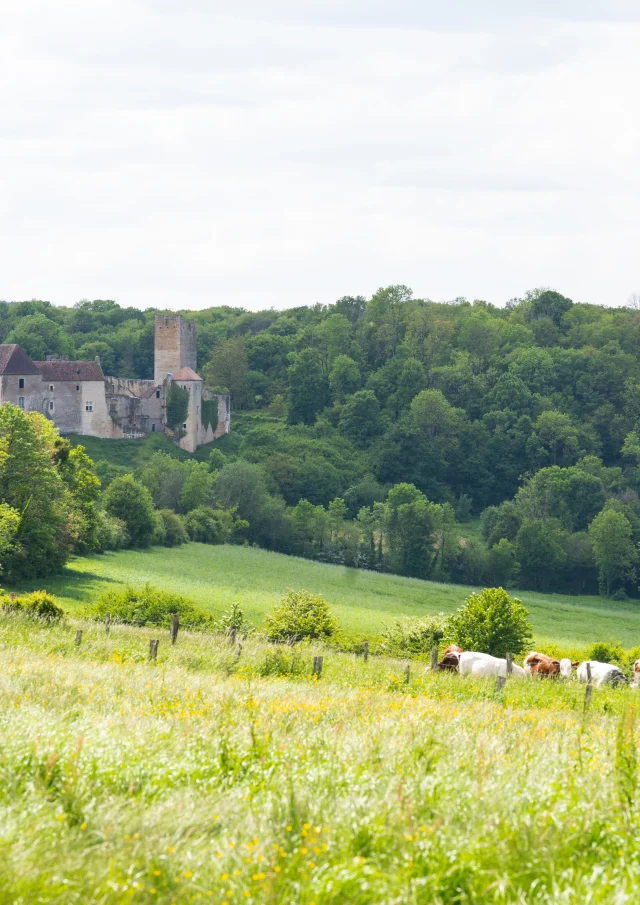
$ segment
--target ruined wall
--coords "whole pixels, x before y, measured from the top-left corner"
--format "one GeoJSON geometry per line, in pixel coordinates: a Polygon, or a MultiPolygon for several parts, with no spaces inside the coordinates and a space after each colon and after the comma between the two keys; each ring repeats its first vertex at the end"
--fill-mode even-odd
{"type": "Polygon", "coordinates": [[[189,367],[196,372],[197,358],[195,321],[186,322],[181,316],[168,316],[158,315],[155,319],[154,372],[154,379],[157,384],[162,384],[168,374],[176,374],[182,367],[189,367]]]}
{"type": "Polygon", "coordinates": [[[190,452],[194,452],[200,441],[201,419],[202,385],[202,381],[184,381],[180,380],[175,382],[179,386],[188,390],[190,395],[187,419],[183,426],[186,435],[179,440],[179,446],[183,449],[190,452]]]}

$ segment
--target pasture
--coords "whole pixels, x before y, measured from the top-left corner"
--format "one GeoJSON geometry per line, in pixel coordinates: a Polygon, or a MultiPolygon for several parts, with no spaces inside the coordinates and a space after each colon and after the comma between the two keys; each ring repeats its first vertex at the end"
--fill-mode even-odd
{"type": "MultiPolygon", "coordinates": [[[[455,610],[473,588],[343,568],[252,548],[190,544],[175,549],[157,548],[92,556],[75,560],[58,576],[28,584],[29,589],[43,587],[59,596],[66,609],[82,612],[107,588],[129,583],[137,586],[147,582],[192,599],[204,609],[219,614],[228,609],[233,602],[239,602],[247,616],[258,626],[266,614],[289,588],[308,590],[322,595],[332,607],[344,631],[352,633],[377,634],[398,615],[418,616],[455,610]]],[[[637,602],[618,602],[596,597],[549,595],[513,590],[530,610],[537,644],[542,649],[552,643],[578,654],[594,641],[616,641],[628,649],[640,644],[640,607],[637,602]]]]}
{"type": "Polygon", "coordinates": [[[182,633],[173,648],[165,631],[114,626],[109,637],[101,624],[75,621],[51,628],[6,613],[0,621],[0,902],[69,905],[248,903],[252,905],[479,905],[574,905],[636,902],[639,872],[635,707],[637,690],[595,689],[590,711],[583,717],[584,688],[575,682],[509,681],[503,693],[496,693],[494,682],[426,673],[414,663],[407,685],[402,662],[380,658],[363,659],[316,648],[275,648],[247,639],[239,658],[224,638],[182,633]],[[313,653],[324,653],[325,667],[321,680],[309,675],[313,653]],[[157,662],[147,660],[148,640],[161,637],[157,662]],[[296,675],[279,675],[296,658],[296,675]],[[79,648],[73,643],[77,626],[85,631],[79,648]]]}

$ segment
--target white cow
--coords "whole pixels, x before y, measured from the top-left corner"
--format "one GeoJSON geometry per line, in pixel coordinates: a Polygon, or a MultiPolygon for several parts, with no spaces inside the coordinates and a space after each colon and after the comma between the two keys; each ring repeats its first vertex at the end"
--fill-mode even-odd
{"type": "Polygon", "coordinates": [[[634,663],[633,679],[631,683],[631,687],[640,687],[640,660],[636,660],[634,663]]]}
{"type": "Polygon", "coordinates": [[[615,687],[620,684],[628,684],[628,680],[618,666],[597,661],[584,661],[579,666],[577,670],[577,674],[579,681],[586,684],[588,682],[587,669],[587,663],[590,665],[591,681],[594,687],[598,688],[603,684],[609,684],[615,687]]]}
{"type": "Polygon", "coordinates": [[[570,678],[572,673],[572,669],[579,667],[579,662],[573,662],[568,658],[562,658],[560,661],[560,675],[564,678],[570,678]]]}
{"type": "MultiPolygon", "coordinates": [[[[470,675],[476,677],[494,677],[507,675],[507,664],[506,659],[494,657],[484,653],[466,651],[460,654],[459,667],[460,675],[470,675]]],[[[513,664],[512,669],[512,676],[521,678],[526,676],[523,668],[513,664]]]]}

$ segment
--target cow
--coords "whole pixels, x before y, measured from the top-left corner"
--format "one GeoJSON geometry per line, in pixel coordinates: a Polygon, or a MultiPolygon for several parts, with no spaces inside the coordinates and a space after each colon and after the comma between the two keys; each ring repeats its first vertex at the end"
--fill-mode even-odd
{"type": "Polygon", "coordinates": [[[636,660],[634,663],[634,669],[632,685],[634,687],[640,687],[640,660],[636,660]]]}
{"type": "Polygon", "coordinates": [[[445,651],[441,661],[437,664],[436,669],[442,671],[459,672],[460,658],[463,650],[456,645],[450,645],[445,651]]]}
{"type": "Polygon", "coordinates": [[[561,664],[560,660],[553,658],[547,655],[536,652],[531,652],[525,657],[523,666],[525,671],[528,675],[537,675],[547,677],[556,677],[560,675],[560,670],[561,664]]]}
{"type": "Polygon", "coordinates": [[[594,661],[584,661],[579,666],[577,670],[577,675],[580,682],[584,683],[588,683],[587,664],[590,666],[591,680],[593,686],[597,688],[604,684],[609,684],[615,687],[621,684],[629,684],[629,681],[618,666],[594,661]]]}
{"type": "Polygon", "coordinates": [[[568,658],[562,658],[560,661],[560,675],[564,678],[570,678],[571,676],[572,669],[576,669],[579,665],[579,661],[573,662],[568,658]]]}
{"type": "MultiPolygon", "coordinates": [[[[466,651],[460,654],[460,674],[478,677],[507,676],[507,663],[506,659],[494,657],[488,654],[475,652],[466,651]]],[[[512,666],[512,676],[521,678],[525,677],[525,669],[514,664],[512,666]]]]}

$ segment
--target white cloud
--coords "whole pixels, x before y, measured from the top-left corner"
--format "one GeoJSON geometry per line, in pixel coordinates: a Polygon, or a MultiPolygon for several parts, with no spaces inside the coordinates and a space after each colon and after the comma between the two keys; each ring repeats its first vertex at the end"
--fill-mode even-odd
{"type": "Polygon", "coordinates": [[[534,285],[553,285],[576,298],[620,305],[640,284],[635,262],[640,126],[634,114],[640,73],[637,2],[541,2],[534,18],[523,16],[524,4],[455,2],[284,0],[269,4],[240,0],[233,5],[212,2],[60,0],[54,5],[28,0],[11,5],[0,0],[0,298],[40,297],[67,304],[84,297],[112,297],[124,304],[202,307],[217,303],[255,308],[330,301],[346,293],[369,293],[388,282],[404,282],[428,298],[481,297],[500,303],[534,285]]]}

